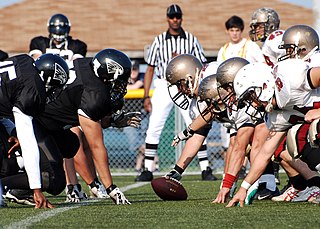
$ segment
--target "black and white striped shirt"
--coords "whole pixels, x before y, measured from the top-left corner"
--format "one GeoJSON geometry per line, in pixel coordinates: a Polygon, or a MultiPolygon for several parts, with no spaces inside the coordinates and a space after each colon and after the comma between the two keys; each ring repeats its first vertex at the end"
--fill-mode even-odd
{"type": "Polygon", "coordinates": [[[170,35],[168,31],[164,32],[156,37],[153,42],[149,50],[147,58],[147,64],[156,67],[156,75],[160,78],[165,78],[165,71],[168,63],[172,58],[174,54],[191,54],[195,56],[203,63],[207,61],[204,55],[204,52],[202,47],[195,36],[190,33],[186,31],[182,30],[181,34],[177,36],[170,35]]]}

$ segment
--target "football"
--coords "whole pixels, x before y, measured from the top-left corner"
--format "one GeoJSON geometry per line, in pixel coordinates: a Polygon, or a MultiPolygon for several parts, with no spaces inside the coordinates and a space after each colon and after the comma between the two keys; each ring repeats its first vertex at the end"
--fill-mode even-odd
{"type": "Polygon", "coordinates": [[[186,200],[188,196],[188,195],[185,189],[180,182],[172,178],[168,177],[162,177],[152,180],[151,184],[154,191],[162,200],[186,200]]]}

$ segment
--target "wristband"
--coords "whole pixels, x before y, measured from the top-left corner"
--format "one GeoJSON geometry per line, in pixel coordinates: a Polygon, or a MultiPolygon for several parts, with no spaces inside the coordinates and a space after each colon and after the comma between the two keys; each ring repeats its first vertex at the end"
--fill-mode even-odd
{"type": "Polygon", "coordinates": [[[236,179],[236,176],[230,175],[232,174],[227,173],[227,175],[226,173],[222,183],[222,187],[229,188],[230,190],[233,184],[236,179]]]}
{"type": "Polygon", "coordinates": [[[241,187],[247,190],[251,187],[251,184],[244,180],[243,181],[241,185],[241,187]]]}
{"type": "Polygon", "coordinates": [[[150,96],[146,96],[142,99],[145,100],[146,99],[150,99],[150,96]]]}
{"type": "Polygon", "coordinates": [[[113,190],[117,188],[117,186],[113,184],[109,186],[106,190],[107,194],[109,195],[113,190]]]}

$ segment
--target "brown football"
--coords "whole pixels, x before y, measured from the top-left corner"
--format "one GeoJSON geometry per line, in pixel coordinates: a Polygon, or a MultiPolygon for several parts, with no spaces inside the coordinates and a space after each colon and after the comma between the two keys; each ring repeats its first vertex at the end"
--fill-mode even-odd
{"type": "Polygon", "coordinates": [[[186,200],[188,196],[188,195],[185,189],[180,182],[176,180],[169,177],[162,177],[152,180],[151,184],[154,191],[162,200],[186,200]]]}

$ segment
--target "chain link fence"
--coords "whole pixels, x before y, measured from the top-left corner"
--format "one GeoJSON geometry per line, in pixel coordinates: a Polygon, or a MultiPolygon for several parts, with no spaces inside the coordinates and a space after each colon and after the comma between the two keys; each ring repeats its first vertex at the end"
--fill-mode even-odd
{"type": "MultiPolygon", "coordinates": [[[[126,99],[125,111],[140,111],[142,114],[142,125],[138,128],[127,127],[122,129],[112,128],[104,129],[104,136],[105,144],[109,154],[109,164],[113,174],[135,174],[137,173],[136,169],[139,168],[139,159],[143,154],[145,137],[148,124],[149,116],[143,109],[143,100],[139,98],[135,98],[131,99],[126,99]]],[[[181,117],[177,109],[174,107],[171,111],[162,132],[158,150],[159,159],[157,165],[157,171],[161,174],[165,173],[173,167],[183,148],[183,144],[180,143],[178,147],[172,147],[171,144],[172,140],[176,133],[183,130],[185,127],[182,116],[181,117]]],[[[224,164],[223,159],[223,149],[220,136],[220,124],[215,122],[214,122],[207,138],[207,144],[209,160],[210,165],[214,172],[215,173],[222,173],[224,164]]],[[[198,162],[198,158],[196,157],[186,170],[186,173],[200,173],[200,168],[198,162]]]]}

